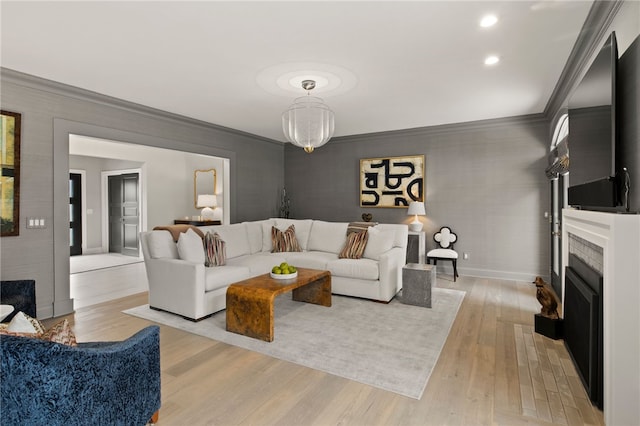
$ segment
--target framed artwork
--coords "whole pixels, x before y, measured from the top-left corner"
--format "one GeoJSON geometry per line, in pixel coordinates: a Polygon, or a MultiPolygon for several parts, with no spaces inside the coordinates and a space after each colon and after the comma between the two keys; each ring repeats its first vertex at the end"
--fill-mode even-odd
{"type": "Polygon", "coordinates": [[[0,110],[0,161],[1,165],[0,192],[1,198],[0,202],[1,236],[15,236],[19,235],[19,217],[20,147],[21,114],[0,110]]]}
{"type": "Polygon", "coordinates": [[[406,208],[413,201],[424,201],[425,158],[424,154],[414,156],[373,158],[360,160],[360,207],[369,207],[406,208]]]}

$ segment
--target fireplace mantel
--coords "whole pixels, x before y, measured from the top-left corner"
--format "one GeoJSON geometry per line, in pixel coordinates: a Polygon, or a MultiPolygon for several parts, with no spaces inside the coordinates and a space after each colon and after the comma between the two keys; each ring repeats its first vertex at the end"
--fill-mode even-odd
{"type": "MultiPolygon", "coordinates": [[[[603,314],[604,354],[604,415],[606,424],[612,425],[623,424],[640,424],[640,334],[640,216],[569,209],[563,209],[562,251],[563,265],[567,265],[569,253],[568,236],[572,234],[603,248],[603,314]]],[[[562,292],[564,297],[565,270],[562,270],[562,292]]]]}

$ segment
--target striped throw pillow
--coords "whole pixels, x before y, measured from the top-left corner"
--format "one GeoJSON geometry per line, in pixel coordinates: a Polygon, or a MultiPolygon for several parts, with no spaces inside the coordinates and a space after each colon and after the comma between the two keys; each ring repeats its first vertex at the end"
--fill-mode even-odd
{"type": "Polygon", "coordinates": [[[368,231],[362,231],[360,232],[352,232],[347,235],[347,240],[344,247],[339,254],[339,258],[354,259],[358,259],[362,258],[364,252],[367,244],[368,238],[368,231]]]}
{"type": "Polygon", "coordinates": [[[212,234],[208,231],[204,238],[205,260],[205,266],[209,267],[218,266],[222,266],[226,264],[226,243],[222,240],[217,232],[212,234]]]}
{"type": "Polygon", "coordinates": [[[302,250],[297,240],[295,232],[295,227],[292,223],[284,232],[280,230],[274,226],[272,226],[271,233],[272,248],[271,253],[283,252],[301,252],[302,250]]]}
{"type": "Polygon", "coordinates": [[[40,338],[44,340],[62,344],[69,346],[77,346],[77,343],[75,335],[67,319],[65,319],[60,322],[56,324],[44,333],[40,338]]]}

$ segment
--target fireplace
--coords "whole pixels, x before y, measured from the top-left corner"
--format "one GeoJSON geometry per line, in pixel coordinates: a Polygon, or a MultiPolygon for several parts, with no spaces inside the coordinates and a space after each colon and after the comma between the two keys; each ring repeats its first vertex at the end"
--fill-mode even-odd
{"type": "MultiPolygon", "coordinates": [[[[593,286],[586,285],[594,292],[599,292],[599,298],[602,305],[602,354],[603,362],[602,385],[592,383],[597,393],[598,386],[602,389],[598,398],[602,401],[605,424],[611,425],[640,425],[640,388],[637,381],[640,376],[640,312],[638,306],[640,299],[640,287],[638,280],[640,271],[640,215],[619,214],[568,209],[563,209],[562,246],[563,265],[574,267],[575,261],[570,266],[569,253],[577,255],[602,275],[602,286],[596,291],[593,286]],[[573,251],[569,249],[570,241],[575,237],[587,241],[589,247],[573,251]]],[[[567,281],[573,281],[568,276],[567,269],[562,269],[562,291],[564,295],[563,314],[575,309],[566,306],[567,281]]],[[[591,309],[587,307],[591,317],[595,315],[591,309]]],[[[584,282],[590,278],[580,275],[584,282]]],[[[589,296],[589,302],[593,307],[593,299],[589,296]]],[[[593,341],[597,338],[590,334],[589,338],[593,341]]],[[[596,358],[591,351],[591,359],[596,358]]]]}
{"type": "Polygon", "coordinates": [[[602,301],[603,289],[603,276],[574,254],[569,254],[569,264],[565,272],[564,326],[565,344],[577,368],[578,372],[590,398],[599,408],[603,408],[603,305],[602,301]]]}

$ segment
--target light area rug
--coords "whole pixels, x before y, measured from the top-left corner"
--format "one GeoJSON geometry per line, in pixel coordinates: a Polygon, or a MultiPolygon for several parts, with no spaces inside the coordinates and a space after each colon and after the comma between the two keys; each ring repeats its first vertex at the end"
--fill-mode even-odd
{"type": "Polygon", "coordinates": [[[269,343],[226,331],[225,311],[220,312],[207,319],[195,323],[170,313],[150,309],[147,304],[123,311],[124,313],[274,357],[416,399],[420,399],[446,340],[466,292],[450,289],[432,288],[432,309],[403,304],[395,298],[389,304],[377,303],[369,300],[333,295],[331,308],[292,301],[290,293],[277,296],[275,303],[275,340],[269,343]]]}
{"type": "Polygon", "coordinates": [[[104,253],[100,254],[96,254],[75,256],[70,256],[70,274],[74,274],[79,273],[126,265],[136,263],[143,262],[142,258],[132,256],[128,256],[116,253],[104,253]]]}

